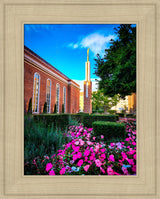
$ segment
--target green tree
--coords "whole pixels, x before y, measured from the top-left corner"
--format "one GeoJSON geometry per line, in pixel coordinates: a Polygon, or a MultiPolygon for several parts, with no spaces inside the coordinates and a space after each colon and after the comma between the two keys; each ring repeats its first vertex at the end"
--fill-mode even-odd
{"type": "Polygon", "coordinates": [[[112,107],[117,105],[117,104],[120,99],[119,94],[116,94],[112,97],[110,97],[106,95],[104,95],[103,90],[98,90],[97,92],[93,92],[92,94],[91,101],[92,99],[92,103],[93,105],[98,107],[99,108],[101,107],[102,108],[103,106],[104,112],[108,112],[106,111],[108,110],[112,107]]]}
{"type": "Polygon", "coordinates": [[[55,103],[54,109],[54,113],[57,113],[57,107],[55,103]]]}
{"type": "Polygon", "coordinates": [[[120,25],[116,30],[115,28],[115,32],[117,35],[118,40],[111,40],[110,42],[111,46],[105,51],[105,55],[102,59],[97,53],[97,59],[95,59],[96,63],[95,72],[96,75],[100,77],[99,85],[99,89],[103,89],[105,95],[108,95],[112,97],[116,94],[120,94],[120,98],[125,98],[126,95],[129,95],[136,92],[136,27],[134,27],[129,24],[123,24],[125,25],[120,25]]]}
{"type": "Polygon", "coordinates": [[[28,109],[28,114],[32,114],[32,99],[31,97],[29,102],[28,109]]]}
{"type": "Polygon", "coordinates": [[[47,102],[45,102],[44,105],[43,109],[43,113],[47,113],[47,102]]]}
{"type": "Polygon", "coordinates": [[[64,113],[64,104],[62,104],[62,113],[64,113]]]}

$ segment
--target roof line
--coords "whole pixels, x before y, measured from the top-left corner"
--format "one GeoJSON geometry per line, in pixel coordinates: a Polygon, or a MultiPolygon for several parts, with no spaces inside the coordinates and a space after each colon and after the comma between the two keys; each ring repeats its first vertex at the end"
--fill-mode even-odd
{"type": "Polygon", "coordinates": [[[67,81],[72,80],[70,78],[65,75],[53,66],[41,57],[29,48],[28,47],[24,45],[24,49],[26,49],[27,50],[35,56],[48,65],[53,69],[57,71],[58,73],[62,75],[66,78],[69,80],[67,81]]]}

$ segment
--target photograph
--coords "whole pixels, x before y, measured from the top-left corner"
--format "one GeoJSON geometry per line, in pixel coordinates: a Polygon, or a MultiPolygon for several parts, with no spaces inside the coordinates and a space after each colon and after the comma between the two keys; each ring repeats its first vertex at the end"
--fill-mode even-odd
{"type": "Polygon", "coordinates": [[[30,24],[25,23],[24,27],[24,175],[69,175],[71,176],[78,175],[82,176],[95,175],[99,176],[104,175],[137,176],[137,158],[136,103],[136,81],[137,77],[136,68],[137,58],[136,60],[137,46],[136,38],[137,32],[137,24],[30,24]]]}

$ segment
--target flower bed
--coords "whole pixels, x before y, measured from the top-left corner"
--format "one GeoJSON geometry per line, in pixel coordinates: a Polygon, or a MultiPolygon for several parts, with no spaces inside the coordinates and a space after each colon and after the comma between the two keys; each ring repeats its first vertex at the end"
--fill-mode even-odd
{"type": "Polygon", "coordinates": [[[50,158],[50,162],[46,164],[46,171],[50,175],[136,175],[136,132],[135,127],[133,123],[136,120],[132,119],[123,119],[118,122],[124,122],[126,125],[126,130],[128,133],[128,137],[122,142],[115,143],[111,143],[107,147],[103,140],[104,136],[102,135],[99,137],[95,137],[92,131],[92,128],[85,128],[82,126],[71,126],[68,132],[67,136],[71,138],[71,142],[65,144],[63,150],[59,150],[57,154],[50,158]]]}
{"type": "Polygon", "coordinates": [[[82,125],[76,126],[70,126],[68,132],[63,136],[66,136],[70,142],[66,143],[58,152],[50,157],[46,156],[42,157],[36,157],[33,161],[33,163],[37,169],[37,174],[40,175],[136,175],[136,119],[127,118],[122,118],[117,122],[125,123],[127,135],[123,142],[112,142],[107,146],[104,140],[104,136],[102,135],[95,137],[94,133],[91,128],[87,128],[82,125]]]}

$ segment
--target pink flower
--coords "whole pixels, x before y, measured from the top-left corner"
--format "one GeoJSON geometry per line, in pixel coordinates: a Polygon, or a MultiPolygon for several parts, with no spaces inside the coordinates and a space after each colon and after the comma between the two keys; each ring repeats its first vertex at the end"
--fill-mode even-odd
{"type": "Polygon", "coordinates": [[[97,167],[100,167],[102,164],[100,160],[98,159],[96,159],[95,162],[97,167]]]}
{"type": "Polygon", "coordinates": [[[47,172],[54,166],[50,163],[48,163],[46,166],[46,170],[47,172]]]}
{"type": "Polygon", "coordinates": [[[105,136],[101,135],[101,139],[104,139],[104,137],[105,136]]]}
{"type": "Polygon", "coordinates": [[[81,158],[82,154],[83,153],[79,152],[77,154],[77,158],[81,158]]]}
{"type": "Polygon", "coordinates": [[[55,173],[52,169],[49,173],[49,175],[55,175],[55,173]]]}
{"type": "Polygon", "coordinates": [[[133,159],[128,159],[127,157],[127,161],[128,161],[130,165],[134,165],[134,163],[133,159]]]}
{"type": "Polygon", "coordinates": [[[75,145],[78,145],[79,143],[79,141],[77,141],[76,140],[75,145]]]}
{"type": "Polygon", "coordinates": [[[94,129],[92,128],[88,128],[88,131],[92,131],[94,129]]]}
{"type": "Polygon", "coordinates": [[[131,139],[127,138],[124,140],[128,142],[128,141],[131,139]]]}
{"type": "Polygon", "coordinates": [[[133,144],[135,147],[136,143],[137,142],[132,142],[132,146],[133,144]]]}
{"type": "Polygon", "coordinates": [[[107,169],[108,176],[109,175],[114,175],[114,173],[113,169],[109,166],[107,169]]]}
{"type": "Polygon", "coordinates": [[[134,154],[133,157],[136,161],[136,154],[134,154]]]}
{"type": "Polygon", "coordinates": [[[104,153],[106,149],[104,148],[99,150],[102,151],[100,152],[104,153]]]}
{"type": "Polygon", "coordinates": [[[103,159],[107,158],[106,157],[106,155],[105,154],[101,154],[100,158],[101,157],[103,159]]]}
{"type": "Polygon", "coordinates": [[[121,154],[124,160],[125,158],[126,160],[127,156],[124,152],[121,152],[121,154]]]}
{"type": "Polygon", "coordinates": [[[75,155],[77,154],[73,155],[73,160],[75,161],[77,159],[77,155],[75,155]]]}
{"type": "Polygon", "coordinates": [[[85,171],[87,172],[90,166],[91,165],[86,165],[84,168],[85,171]]]}
{"type": "Polygon", "coordinates": [[[133,165],[132,170],[132,171],[136,173],[136,165],[133,165]]]}
{"type": "Polygon", "coordinates": [[[116,143],[110,143],[110,145],[112,148],[115,144],[116,143]]]}
{"type": "Polygon", "coordinates": [[[81,146],[84,145],[84,141],[81,139],[79,139],[79,141],[81,146]]]}
{"type": "Polygon", "coordinates": [[[122,166],[122,170],[124,174],[124,175],[128,175],[128,171],[127,168],[123,167],[122,166]]]}
{"type": "Polygon", "coordinates": [[[78,152],[80,148],[79,146],[75,147],[77,146],[72,145],[73,150],[76,152],[78,152]]]}
{"type": "Polygon", "coordinates": [[[88,157],[85,157],[85,160],[83,161],[87,162],[88,161],[88,157]]]}
{"type": "Polygon", "coordinates": [[[108,159],[110,161],[115,162],[114,155],[110,155],[108,159]]]}
{"type": "Polygon", "coordinates": [[[93,137],[93,140],[97,139],[95,138],[97,137],[93,137]]]}
{"type": "Polygon", "coordinates": [[[85,150],[84,153],[85,156],[87,156],[91,153],[90,152],[89,150],[85,150]]]}
{"type": "Polygon", "coordinates": [[[83,164],[83,160],[82,159],[78,161],[77,166],[79,167],[83,164]]]}
{"type": "Polygon", "coordinates": [[[105,171],[101,166],[100,169],[104,174],[105,172],[105,171]]]}
{"type": "Polygon", "coordinates": [[[60,175],[63,175],[64,174],[66,170],[65,167],[60,170],[60,175]]]}

